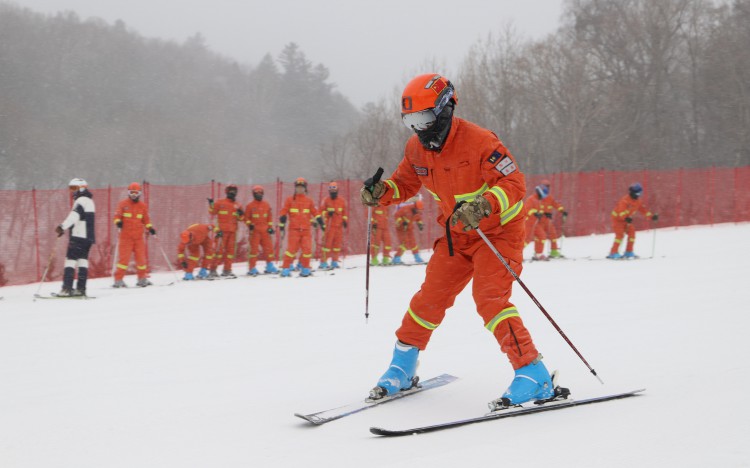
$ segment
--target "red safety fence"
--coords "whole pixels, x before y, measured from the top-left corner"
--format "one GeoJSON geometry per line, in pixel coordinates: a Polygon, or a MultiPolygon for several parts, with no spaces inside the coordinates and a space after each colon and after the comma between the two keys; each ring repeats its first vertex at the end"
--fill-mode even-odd
{"type": "MultiPolygon", "coordinates": [[[[660,215],[658,227],[681,226],[750,221],[750,167],[686,169],[662,171],[562,173],[530,176],[526,180],[529,194],[542,179],[551,181],[551,193],[570,213],[563,227],[559,216],[553,220],[566,236],[575,236],[610,232],[610,213],[617,200],[627,193],[627,187],[636,180],[644,186],[644,205],[660,215]]],[[[0,206],[4,207],[0,220],[0,286],[31,283],[40,280],[50,258],[52,262],[46,280],[60,280],[68,235],[57,240],[54,229],[68,214],[72,202],[67,188],[56,190],[0,191],[0,206]]],[[[201,185],[180,186],[144,184],[143,198],[149,205],[152,222],[157,232],[156,238],[148,237],[149,266],[152,271],[165,271],[169,268],[163,256],[175,262],[179,234],[190,224],[211,221],[207,211],[207,198],[224,198],[224,185],[213,182],[201,185]]],[[[112,222],[116,204],[127,196],[126,187],[91,188],[96,206],[96,242],[90,254],[90,277],[109,276],[112,271],[118,232],[112,222]]],[[[359,201],[360,181],[339,181],[339,196],[346,200],[350,208],[348,228],[345,232],[343,249],[344,255],[365,253],[367,222],[367,211],[359,201]]],[[[436,206],[428,192],[424,192],[425,230],[416,234],[420,248],[431,248],[434,240],[445,232],[436,222],[436,206]]],[[[293,193],[293,182],[264,183],[265,199],[272,205],[275,220],[284,199],[293,193]]],[[[319,204],[328,195],[327,183],[309,184],[308,193],[319,204]]],[[[241,228],[242,236],[238,236],[237,260],[247,258],[247,229],[241,228]]],[[[239,185],[238,201],[246,205],[252,198],[251,185],[239,185]]],[[[656,224],[636,215],[636,229],[648,229],[656,224]]],[[[314,231],[315,258],[319,258],[322,236],[319,230],[314,231]]],[[[277,229],[276,242],[278,252],[279,233],[277,229]]],[[[132,262],[130,273],[135,273],[132,262]]]]}

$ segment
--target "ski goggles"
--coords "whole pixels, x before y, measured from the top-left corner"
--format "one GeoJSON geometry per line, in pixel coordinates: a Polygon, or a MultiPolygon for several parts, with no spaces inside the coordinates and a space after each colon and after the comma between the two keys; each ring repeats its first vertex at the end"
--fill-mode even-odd
{"type": "Polygon", "coordinates": [[[439,97],[435,107],[412,113],[404,114],[402,112],[402,120],[407,128],[417,131],[421,131],[429,129],[435,122],[438,116],[454,95],[453,87],[447,87],[439,97]]]}
{"type": "Polygon", "coordinates": [[[131,190],[130,192],[129,190],[129,196],[133,197],[134,196],[140,196],[141,194],[141,192],[139,191],[135,191],[131,190]]]}

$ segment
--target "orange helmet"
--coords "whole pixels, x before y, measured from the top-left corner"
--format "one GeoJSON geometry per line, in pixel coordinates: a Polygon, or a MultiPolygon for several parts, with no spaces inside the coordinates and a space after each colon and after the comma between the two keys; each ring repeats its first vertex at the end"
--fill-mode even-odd
{"type": "Polygon", "coordinates": [[[234,190],[236,193],[238,189],[238,188],[236,184],[230,183],[225,188],[225,193],[227,193],[231,190],[234,190]]]}
{"type": "Polygon", "coordinates": [[[306,179],[300,177],[296,179],[294,185],[297,186],[302,186],[306,188],[307,188],[307,183],[306,179]]]}
{"type": "Polygon", "coordinates": [[[128,191],[141,191],[141,185],[135,181],[128,186],[128,191]]]}
{"type": "Polygon", "coordinates": [[[333,181],[335,182],[331,182],[328,187],[329,192],[338,192],[339,187],[338,186],[337,182],[333,181]]]}
{"type": "Polygon", "coordinates": [[[407,84],[402,94],[401,104],[402,108],[402,119],[407,128],[419,131],[425,130],[434,124],[438,116],[450,101],[457,105],[457,95],[455,89],[449,80],[439,74],[431,73],[415,77],[407,84]]]}
{"type": "Polygon", "coordinates": [[[263,194],[264,192],[264,190],[262,186],[260,185],[254,185],[252,188],[252,194],[259,193],[263,194]]]}
{"type": "Polygon", "coordinates": [[[192,233],[190,231],[186,230],[180,234],[180,239],[182,244],[187,244],[191,241],[192,237],[192,233]]]}

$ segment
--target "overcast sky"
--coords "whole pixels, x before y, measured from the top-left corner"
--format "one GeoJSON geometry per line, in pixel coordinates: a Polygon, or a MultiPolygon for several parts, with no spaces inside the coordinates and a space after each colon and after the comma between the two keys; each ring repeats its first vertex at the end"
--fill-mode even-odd
{"type": "Polygon", "coordinates": [[[322,63],[331,71],[330,81],[357,106],[387,95],[414,73],[438,71],[448,74],[458,68],[472,44],[510,23],[527,38],[541,38],[555,30],[559,21],[563,0],[305,0],[269,0],[262,2],[249,0],[10,0],[15,3],[43,13],[71,10],[83,18],[98,17],[111,23],[120,18],[132,29],[145,36],[182,41],[197,32],[202,34],[212,50],[254,66],[267,52],[276,58],[286,43],[296,42],[312,63],[322,63]],[[427,63],[443,65],[445,70],[422,70],[427,63]]]}

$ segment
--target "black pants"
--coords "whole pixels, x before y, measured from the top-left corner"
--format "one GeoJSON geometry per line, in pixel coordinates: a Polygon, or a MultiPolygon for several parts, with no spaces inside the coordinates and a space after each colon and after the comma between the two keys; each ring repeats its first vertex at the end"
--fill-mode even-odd
{"type": "Polygon", "coordinates": [[[78,266],[78,279],[76,289],[85,292],[88,273],[88,257],[92,242],[87,239],[76,237],[71,237],[68,246],[63,278],[63,289],[73,289],[73,283],[76,266],[78,266]]]}

